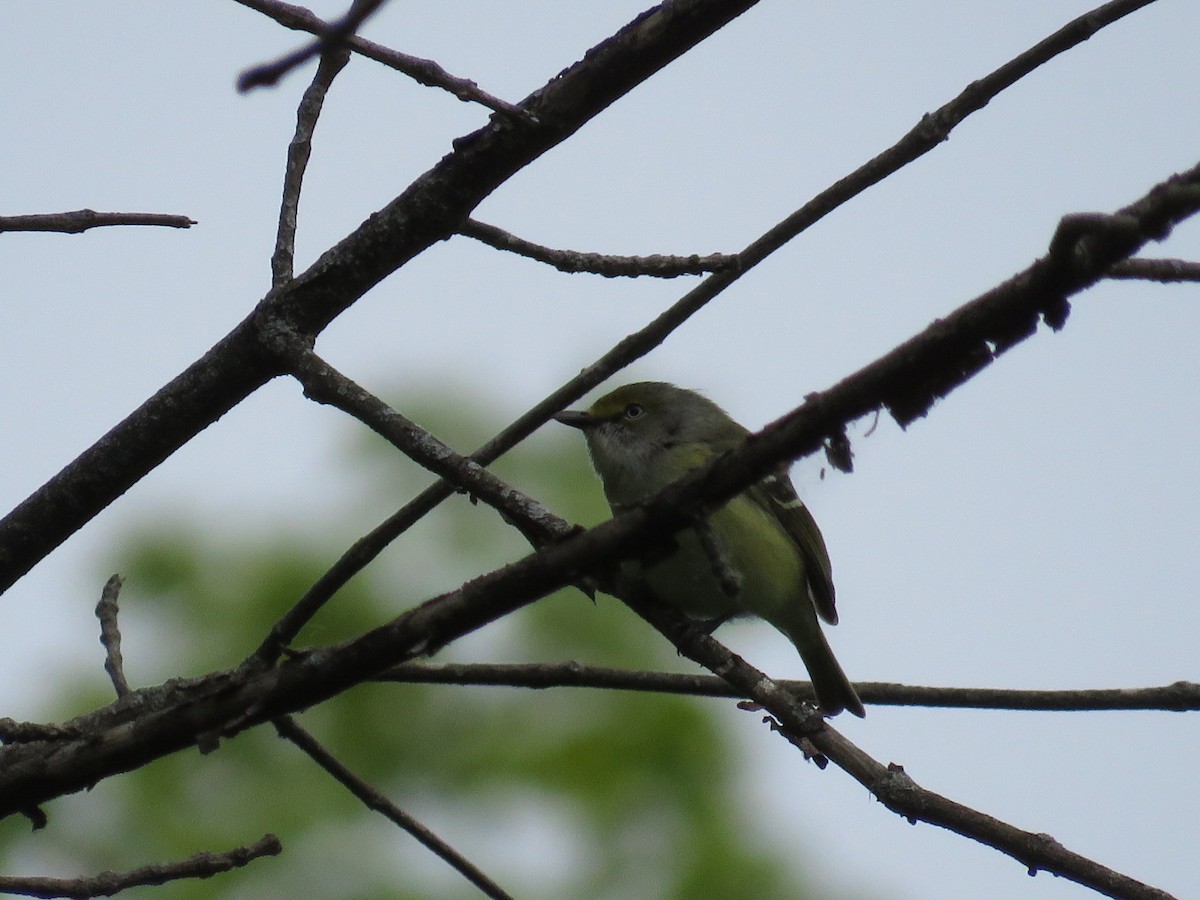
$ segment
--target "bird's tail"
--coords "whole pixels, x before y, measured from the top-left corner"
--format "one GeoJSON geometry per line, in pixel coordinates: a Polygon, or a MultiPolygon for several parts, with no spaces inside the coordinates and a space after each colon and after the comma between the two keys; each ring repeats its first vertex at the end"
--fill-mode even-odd
{"type": "Polygon", "coordinates": [[[846,709],[858,717],[865,717],[865,709],[857,693],[835,657],[814,615],[811,622],[805,622],[799,627],[786,627],[778,626],[797,648],[807,669],[814,687],[818,704],[825,715],[832,716],[846,709]]]}

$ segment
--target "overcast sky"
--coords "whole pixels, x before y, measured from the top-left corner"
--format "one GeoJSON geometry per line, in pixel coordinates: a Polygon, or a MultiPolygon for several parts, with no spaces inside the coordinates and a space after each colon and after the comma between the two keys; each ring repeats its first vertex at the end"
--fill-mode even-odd
{"type": "MultiPolygon", "coordinates": [[[[830,544],[843,621],[830,637],[852,679],[954,685],[1061,688],[1140,686],[1199,679],[1197,588],[1200,287],[1118,282],[1081,294],[1062,333],[1040,332],[909,427],[852,428],[857,472],[820,477],[822,460],[801,461],[794,473],[830,544]]],[[[8,511],[232,328],[267,290],[283,157],[309,70],[245,97],[232,90],[239,70],[296,46],[302,38],[231,2],[113,3],[4,5],[0,11],[5,139],[0,146],[0,214],[92,209],[183,213],[199,221],[194,229],[99,229],[80,235],[6,235],[0,241],[0,507],[8,511]]],[[[620,381],[652,376],[703,389],[751,427],[773,419],[1041,256],[1063,213],[1116,210],[1200,158],[1196,0],[1159,0],[1029,76],[958,128],[944,145],[830,216],[729,290],[620,381]]],[[[766,0],[511,180],[483,203],[475,216],[543,244],[613,253],[702,253],[737,250],[816,193],[899,139],[926,112],[1093,5],[1088,1],[804,3],[766,0]]],[[[1198,718],[1168,713],[1020,714],[872,709],[865,721],[838,722],[852,740],[929,787],[1181,896],[1200,895],[1196,848],[1198,718]]],[[[357,304],[323,335],[317,349],[362,384],[394,391],[471,386],[507,418],[521,412],[695,283],[568,276],[458,237],[432,248],[357,304]]],[[[0,598],[0,715],[38,719],[63,665],[100,665],[93,608],[116,536],[163,510],[251,531],[267,510],[303,517],[340,499],[339,453],[351,429],[284,382],[270,384],[186,447],[0,598]]],[[[762,772],[747,772],[746,791],[781,821],[779,834],[852,885],[898,898],[1080,898],[1094,895],[932,827],[903,824],[843,773],[801,765],[784,742],[750,731],[762,772]]],[[[488,112],[358,59],[337,79],[321,120],[300,214],[299,270],[486,121],[488,112]]],[[[365,36],[438,62],[507,100],[520,100],[634,15],[641,3],[410,3],[390,3],[365,36]]],[[[803,677],[793,649],[761,623],[719,634],[771,675],[803,677]]],[[[1147,253],[1200,259],[1200,224],[1190,223],[1147,253]]],[[[342,3],[311,4],[331,17],[342,3]]]]}

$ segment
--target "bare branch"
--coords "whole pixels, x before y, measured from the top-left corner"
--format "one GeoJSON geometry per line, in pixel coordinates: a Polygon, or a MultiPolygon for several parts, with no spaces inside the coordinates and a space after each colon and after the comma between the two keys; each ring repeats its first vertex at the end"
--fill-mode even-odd
{"type": "Polygon", "coordinates": [[[512,900],[511,896],[453,847],[391,801],[346,767],[291,717],[281,717],[273,722],[278,734],[296,745],[370,809],[383,815],[456,870],[487,896],[496,900],[512,900]]]}
{"type": "Polygon", "coordinates": [[[773,716],[772,726],[799,748],[811,744],[816,751],[851,775],[891,810],[911,822],[922,821],[942,827],[1003,852],[1019,861],[1033,875],[1040,869],[1071,880],[1111,897],[1170,900],[1170,895],[1066,849],[1051,836],[1023,830],[921,787],[896,764],[883,765],[844,737],[810,706],[801,706],[791,693],[686,621],[677,612],[637,597],[623,599],[674,643],[681,653],[720,675],[739,695],[749,698],[773,716]]]}
{"type": "Polygon", "coordinates": [[[104,872],[94,876],[74,878],[0,876],[0,892],[45,898],[87,898],[109,896],[132,887],[157,885],[189,878],[205,878],[241,867],[258,858],[277,855],[282,852],[282,846],[276,835],[268,834],[253,844],[218,853],[200,853],[179,862],[145,866],[125,873],[104,872]]]}
{"type": "Polygon", "coordinates": [[[316,40],[272,62],[253,67],[240,74],[237,80],[237,89],[241,94],[262,86],[272,86],[293,70],[316,56],[327,54],[331,51],[341,51],[346,43],[372,14],[379,9],[384,0],[352,0],[350,7],[341,19],[325,25],[319,33],[316,40]]]}
{"type": "Polygon", "coordinates": [[[291,372],[302,385],[306,396],[314,401],[333,406],[362,422],[415,462],[450,482],[458,489],[496,509],[506,521],[518,528],[535,548],[557,539],[573,530],[571,525],[545,508],[542,504],[515,489],[471,459],[463,456],[325,362],[304,344],[295,341],[286,352],[291,372]]]}
{"type": "MultiPolygon", "coordinates": [[[[318,402],[331,405],[358,419],[416,462],[444,478],[445,482],[482,500],[497,510],[505,520],[516,527],[535,548],[571,532],[574,526],[553,514],[541,504],[508,485],[470,458],[462,456],[327,364],[304,344],[294,340],[280,349],[280,354],[287,359],[291,372],[303,386],[306,396],[318,402]]],[[[340,583],[335,581],[333,590],[327,590],[331,575],[327,573],[280,618],[248,661],[260,666],[274,662],[283,648],[289,646],[304,626],[332,597],[340,583]]]]}
{"type": "Polygon", "coordinates": [[[1121,261],[1110,268],[1106,275],[1109,279],[1150,280],[1162,283],[1191,282],[1200,281],[1200,262],[1167,258],[1152,259],[1140,257],[1121,261]]]}
{"type": "MultiPolygon", "coordinates": [[[[243,678],[224,673],[217,679],[199,680],[188,689],[172,683],[160,689],[174,696],[170,706],[160,706],[152,699],[156,691],[137,692],[148,701],[132,719],[130,709],[109,708],[110,723],[76,741],[56,744],[53,755],[38,746],[17,745],[0,753],[0,814],[30,806],[29,792],[39,781],[72,779],[80,789],[97,779],[97,764],[122,772],[137,762],[167,753],[177,742],[222,729],[238,731],[333,695],[422,634],[463,627],[464,619],[479,617],[483,606],[497,601],[508,608],[521,603],[513,594],[532,590],[547,571],[561,570],[572,551],[563,543],[543,551],[533,566],[526,561],[472,581],[456,592],[425,604],[367,635],[305,655],[278,668],[243,678]]],[[[1069,851],[1046,836],[1023,831],[919,787],[898,768],[877,762],[830,727],[813,708],[801,708],[793,695],[695,628],[676,611],[631,597],[635,610],[659,629],[685,654],[710,670],[719,671],[737,694],[751,699],[773,716],[778,730],[799,747],[810,746],[848,772],[897,814],[945,827],[1005,852],[1032,870],[1051,871],[1112,896],[1166,898],[1164,894],[1069,851]]]]}
{"type": "Polygon", "coordinates": [[[0,216],[0,233],[11,232],[43,232],[80,233],[92,228],[124,225],[187,228],[197,224],[195,220],[183,215],[148,213],[99,212],[91,209],[82,209],[71,212],[9,216],[0,216]]]}
{"type": "MultiPolygon", "coordinates": [[[[535,123],[536,119],[526,110],[493,96],[479,88],[475,82],[452,75],[434,61],[401,53],[356,35],[348,38],[343,44],[355,53],[381,63],[404,74],[423,85],[445,90],[464,102],[475,102],[493,110],[527,123],[535,123]]],[[[266,15],[285,27],[318,35],[326,33],[330,26],[306,8],[275,0],[235,0],[241,4],[266,15]]]]}
{"type": "Polygon", "coordinates": [[[106,582],[95,611],[101,625],[100,641],[106,650],[105,668],[111,679],[118,698],[124,697],[132,692],[123,672],[123,661],[121,651],[121,637],[118,624],[118,605],[119,593],[124,581],[122,576],[115,574],[106,582]]]}
{"type": "MultiPolygon", "coordinates": [[[[267,296],[259,308],[216,346],[0,521],[0,593],[171,453],[278,372],[277,364],[258,342],[259,332],[283,328],[315,335],[374,284],[422,250],[454,230],[474,205],[523,165],[566,137],[606,106],[752,4],[752,0],[676,0],[655,8],[588,54],[583,61],[558,76],[528,101],[556,125],[514,131],[494,123],[456,144],[455,150],[387,207],[319,259],[308,272],[267,296]]],[[[749,264],[838,204],[944,139],[946,130],[1026,72],[1151,0],[1116,0],[1079,19],[967,90],[894,147],[818,197],[750,247],[742,260],[749,264]]],[[[647,328],[629,338],[531,410],[489,444],[498,455],[620,367],[644,354],[736,277],[723,272],[708,278],[647,328]]],[[[380,536],[409,520],[415,506],[394,518],[380,536]]],[[[437,504],[441,485],[416,500],[417,505],[437,504]]]]}
{"type": "Polygon", "coordinates": [[[722,254],[679,256],[656,255],[644,256],[623,256],[555,249],[529,242],[495,226],[468,218],[459,231],[464,235],[480,241],[498,249],[515,253],[552,266],[560,271],[571,273],[585,272],[610,277],[635,277],[640,276],[670,278],[724,271],[735,271],[741,266],[737,255],[722,254]]]}
{"type": "MultiPolygon", "coordinates": [[[[422,654],[591,571],[599,572],[690,521],[707,504],[733,495],[777,463],[836,441],[847,421],[883,406],[903,425],[926,413],[931,405],[1036,330],[1040,320],[1060,329],[1069,313],[1069,298],[1120,266],[1120,261],[1200,208],[1199,166],[1116,214],[1065,217],[1047,253],[1026,270],[749,439],[741,449],[673,486],[642,508],[466,584],[365,635],[305,654],[273,670],[218,673],[137,697],[167,697],[168,705],[114,711],[108,724],[75,738],[64,729],[49,755],[37,736],[0,752],[0,810],[29,811],[34,803],[191,744],[204,744],[328,697],[398,661],[422,654]]],[[[439,195],[417,197],[416,207],[448,198],[443,208],[405,212],[400,197],[292,283],[290,258],[276,269],[275,289],[258,311],[205,358],[226,355],[204,372],[189,370],[210,392],[183,410],[215,415],[238,390],[243,397],[296,357],[290,356],[381,277],[438,237],[451,233],[456,221],[536,145],[519,132],[497,137],[486,129],[457,142],[448,174],[462,177],[439,195]],[[429,227],[414,238],[404,228],[429,227]],[[344,254],[347,244],[363,252],[344,254]]],[[[792,742],[811,742],[899,814],[945,827],[1002,850],[1035,871],[1046,869],[1113,896],[1167,896],[1062,848],[1052,837],[1025,832],[918,787],[898,766],[885,768],[797,703],[794,696],[694,629],[632,603],[693,658],[724,675],[737,694],[755,698],[792,742]]],[[[138,436],[124,447],[117,433],[100,497],[138,467],[156,464],[195,432],[171,423],[173,396],[165,388],[141,426],[151,433],[166,419],[167,431],[138,436]]],[[[851,196],[889,174],[879,157],[860,170],[862,181],[832,188],[748,247],[745,259],[761,259],[833,208],[820,205],[849,188],[851,196]]],[[[400,444],[418,445],[428,436],[351,382],[358,392],[347,405],[364,404],[365,420],[400,444]]],[[[676,305],[687,312],[662,331],[659,341],[738,276],[715,277],[676,305]]],[[[952,126],[934,116],[913,131],[906,152],[915,152],[921,141],[942,140],[952,126]]],[[[1070,38],[1083,41],[1100,27],[1098,16],[1144,3],[1108,3],[1070,38]]],[[[474,461],[442,456],[442,463],[459,483],[474,461]]],[[[538,524],[551,538],[568,536],[563,521],[550,516],[538,524]]],[[[962,116],[986,102],[972,84],[963,94],[962,116]]],[[[529,523],[530,512],[495,494],[514,521],[529,523]]],[[[84,492],[75,517],[90,518],[97,492],[84,492]]],[[[315,382],[318,394],[348,386],[323,375],[315,382]]],[[[552,104],[556,83],[530,103],[541,110],[552,104]]],[[[569,134],[579,121],[546,126],[569,134]]],[[[12,560],[0,542],[0,570],[12,560]]],[[[631,352],[628,340],[605,359],[631,352]]],[[[23,540],[20,519],[8,532],[23,540]]],[[[309,352],[303,366],[323,363],[309,352]]],[[[494,494],[503,487],[480,480],[494,494]]]]}
{"type": "Polygon", "coordinates": [[[183,709],[172,707],[139,713],[135,728],[114,727],[100,739],[58,741],[49,757],[38,743],[15,744],[0,751],[0,815],[31,808],[52,796],[87,787],[103,777],[198,742],[212,745],[217,739],[326,699],[390,666],[424,655],[585,575],[606,572],[623,559],[643,554],[691,523],[702,510],[744,491],[783,461],[816,451],[849,421],[883,404],[895,411],[903,399],[911,411],[914,398],[939,397],[1033,331],[1040,315],[1060,327],[1065,317],[1068,297],[1100,279],[1113,263],[1136,252],[1151,237],[1165,237],[1173,224],[1200,210],[1200,165],[1155,187],[1144,198],[1110,216],[1067,217],[1052,242],[1055,251],[999,287],[979,297],[827,391],[810,395],[802,406],[749,437],[742,445],[686,476],[646,502],[588,530],[575,533],[501,569],[480,576],[357,638],[293,658],[282,666],[261,671],[255,665],[174,688],[189,700],[183,709]],[[965,372],[953,365],[982,346],[987,357],[969,356],[976,367],[965,372]]]}
{"type": "MultiPolygon", "coordinates": [[[[600,358],[526,412],[472,454],[470,459],[487,466],[548,421],[550,417],[621,369],[650,352],[744,272],[837,207],[943,142],[953,127],[1021,77],[1093,35],[1097,31],[1154,0],[1115,0],[1081,16],[982,80],[973,82],[953,100],[926,117],[896,144],[830,187],[736,254],[741,268],[710,276],[643,328],[629,335],[600,358]]],[[[398,537],[455,491],[448,481],[433,484],[349,548],[312,587],[296,606],[316,610],[398,537]]],[[[848,460],[849,448],[838,432],[831,431],[827,437],[840,465],[848,460]]],[[[284,645],[266,642],[255,653],[257,663],[272,662],[284,645]]]]}
{"type": "Polygon", "coordinates": [[[288,150],[276,244],[271,260],[273,287],[280,287],[293,277],[294,247],[299,203],[304,175],[311,154],[312,138],[327,92],[333,80],[349,60],[349,50],[343,47],[324,53],[311,83],[305,92],[298,107],[296,129],[288,150]]]}
{"type": "MultiPolygon", "coordinates": [[[[1061,690],[1038,690],[923,686],[880,682],[855,682],[855,688],[864,702],[872,705],[1025,711],[1200,711],[1200,682],[1177,681],[1169,685],[1144,688],[1061,690]]],[[[575,687],[714,697],[741,697],[720,677],[699,674],[640,671],[583,665],[577,662],[524,664],[453,664],[405,663],[385,670],[372,680],[387,682],[433,684],[523,687],[534,689],[575,687]]],[[[816,699],[808,680],[776,680],[776,684],[796,697],[812,703],[816,699]]]]}
{"type": "Polygon", "coordinates": [[[0,521],[0,593],[9,588],[23,574],[163,460],[255,390],[280,373],[279,364],[261,338],[281,329],[314,338],[335,318],[388,275],[433,244],[453,234],[477,204],[524,166],[567,138],[604,109],[754,4],[755,0],[669,0],[640,16],[587,53],[584,59],[553,78],[524,103],[539,116],[539,125],[514,128],[511,120],[496,121],[455,142],[453,151],[292,281],[270,292],[250,315],[200,359],[185,370],[0,521]]]}
{"type": "MultiPolygon", "coordinates": [[[[555,78],[528,101],[550,125],[516,131],[493,124],[457,143],[453,151],[402,195],[318,260],[308,272],[267,296],[258,309],[222,341],[0,521],[0,593],[168,455],[278,372],[277,363],[259,343],[259,334],[282,328],[314,336],[374,284],[432,243],[452,232],[475,204],[522,166],[565,138],[617,98],[751,5],[753,0],[675,0],[655,8],[594,49],[580,62],[555,78]]],[[[966,91],[907,135],[901,142],[822,194],[750,246],[741,256],[748,268],[824,214],[943,140],[948,129],[1025,73],[1151,0],[1116,0],[1075,21],[966,91]]],[[[630,337],[517,420],[474,456],[485,465],[613,372],[647,352],[737,278],[736,274],[713,274],[643,330],[630,337]]],[[[374,555],[395,535],[452,491],[441,484],[422,494],[369,537],[356,553],[357,561],[374,555]]]]}

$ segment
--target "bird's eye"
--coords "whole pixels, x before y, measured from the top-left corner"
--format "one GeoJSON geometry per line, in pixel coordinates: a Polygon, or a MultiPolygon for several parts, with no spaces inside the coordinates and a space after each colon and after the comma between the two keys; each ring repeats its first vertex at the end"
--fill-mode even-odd
{"type": "Polygon", "coordinates": [[[644,409],[640,404],[633,403],[626,406],[624,413],[625,418],[630,420],[640,418],[644,413],[644,409]]]}

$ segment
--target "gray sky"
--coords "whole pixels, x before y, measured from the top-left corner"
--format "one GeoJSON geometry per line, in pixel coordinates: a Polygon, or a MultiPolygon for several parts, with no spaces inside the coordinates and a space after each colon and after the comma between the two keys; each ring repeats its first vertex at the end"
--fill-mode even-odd
{"type": "MultiPolygon", "coordinates": [[[[903,432],[888,420],[852,428],[857,472],[820,478],[821,460],[801,461],[794,475],[823,527],[833,556],[843,622],[830,637],[851,678],[954,685],[1064,688],[1138,686],[1198,678],[1195,567],[1200,482],[1194,470],[1200,418],[1194,343],[1200,324],[1198,288],[1114,282],[1080,295],[1064,332],[1040,332],[903,432]]],[[[0,242],[0,507],[8,511],[235,325],[267,289],[282,162],[309,68],[275,89],[238,97],[231,85],[240,69],[296,46],[302,38],[231,2],[7,4],[0,11],[5,132],[0,155],[3,214],[91,208],[184,213],[201,223],[189,231],[105,228],[80,235],[5,235],[0,242]]],[[[633,371],[703,389],[751,427],[767,422],[1041,256],[1061,214],[1116,209],[1200,158],[1200,119],[1195,113],[1200,3],[1159,0],[1028,77],[959,127],[945,145],[827,218],[724,294],[633,371]]],[[[614,253],[700,253],[738,249],[814,194],[899,139],[921,116],[1089,7],[1091,2],[805,4],[767,0],[504,185],[476,216],[544,244],[614,253]]],[[[899,763],[924,785],[1182,896],[1200,893],[1195,857],[1196,717],[1163,713],[1022,714],[881,710],[839,726],[880,760],[899,763]]],[[[459,237],[433,248],[367,296],[325,332],[317,349],[367,387],[485,385],[506,417],[520,412],[678,297],[691,283],[567,276],[459,237]]],[[[264,508],[292,510],[296,521],[340,498],[339,456],[348,428],[283,382],[268,386],[186,447],[0,599],[0,715],[35,719],[64,664],[99,666],[93,608],[114,537],[162,510],[252,528],[264,508]]],[[[929,826],[908,827],[842,773],[798,765],[793,749],[744,725],[762,768],[746,774],[746,793],[780,819],[779,839],[883,896],[919,898],[1078,898],[1092,894],[929,826]]],[[[337,79],[320,124],[302,206],[296,265],[301,269],[450,150],[450,140],[484,124],[487,113],[359,59],[337,79]]],[[[365,35],[438,62],[507,100],[522,98],[640,10],[641,3],[442,3],[391,3],[365,35]]],[[[803,677],[793,649],[762,624],[737,626],[719,635],[773,675],[803,677]]],[[[1190,223],[1148,254],[1200,258],[1200,224],[1190,223]]],[[[311,4],[331,16],[342,3],[311,4]]]]}

